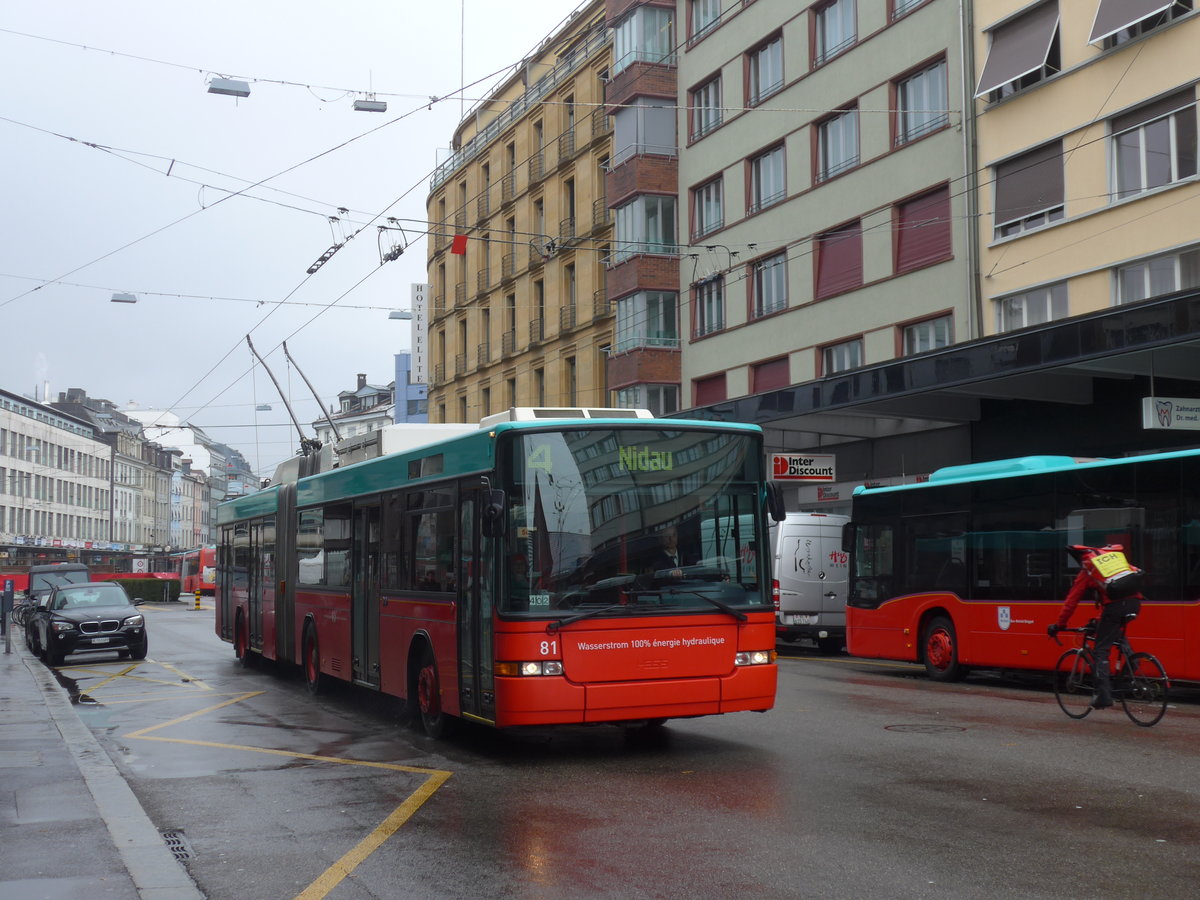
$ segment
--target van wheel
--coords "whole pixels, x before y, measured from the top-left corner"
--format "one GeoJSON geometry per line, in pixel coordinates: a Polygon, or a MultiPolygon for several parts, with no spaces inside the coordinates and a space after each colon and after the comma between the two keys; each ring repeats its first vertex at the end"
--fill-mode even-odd
{"type": "Polygon", "coordinates": [[[951,620],[944,616],[938,616],[931,619],[925,630],[922,642],[922,654],[925,667],[930,678],[937,681],[948,682],[958,681],[966,676],[968,669],[959,662],[955,628],[951,620]]]}

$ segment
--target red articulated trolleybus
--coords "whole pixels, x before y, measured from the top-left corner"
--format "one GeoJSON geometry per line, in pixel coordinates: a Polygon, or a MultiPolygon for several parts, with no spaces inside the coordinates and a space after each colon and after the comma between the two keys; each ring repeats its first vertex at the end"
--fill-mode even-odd
{"type": "Polygon", "coordinates": [[[291,461],[293,472],[277,472],[276,484],[220,506],[216,631],[246,664],[260,657],[301,665],[311,692],[333,678],[405,699],[428,733],[438,737],[455,717],[502,727],[574,723],[658,724],[667,719],[772,708],[778,675],[765,514],[782,515],[778,495],[765,478],[761,430],[756,426],[653,418],[644,410],[517,409],[484,419],[479,425],[396,425],[374,434],[374,459],[339,446],[339,466],[330,469],[331,448],[291,461]],[[679,559],[665,560],[663,534],[672,527],[678,535],[679,559]]]}
{"type": "Polygon", "coordinates": [[[197,590],[210,595],[215,593],[216,567],[216,545],[210,545],[191,550],[173,553],[169,557],[170,567],[169,571],[180,576],[181,591],[186,594],[193,594],[197,590]]]}
{"type": "MultiPolygon", "coordinates": [[[[1200,449],[1113,459],[1086,460],[1062,456],[1037,456],[942,468],[921,484],[856,489],[843,546],[851,552],[846,647],[855,656],[923,662],[931,678],[958,680],[971,668],[1052,670],[1063,649],[1046,635],[1079,568],[1066,547],[1122,544],[1130,561],[1144,571],[1143,593],[1147,599],[1128,633],[1136,648],[1156,655],[1173,679],[1200,680],[1200,449]]],[[[1088,609],[1076,610],[1075,625],[1086,622],[1088,609]]]]}

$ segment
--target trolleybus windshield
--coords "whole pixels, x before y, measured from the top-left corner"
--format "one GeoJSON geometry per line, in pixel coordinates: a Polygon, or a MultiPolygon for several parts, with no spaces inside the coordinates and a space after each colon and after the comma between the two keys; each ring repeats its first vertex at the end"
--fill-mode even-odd
{"type": "Polygon", "coordinates": [[[504,540],[507,563],[500,612],[525,616],[573,618],[586,611],[604,608],[604,616],[726,611],[740,617],[740,609],[762,607],[771,602],[763,586],[764,516],[755,484],[761,479],[761,463],[754,440],[747,435],[684,430],[600,429],[519,434],[508,447],[505,489],[510,500],[504,540]]]}

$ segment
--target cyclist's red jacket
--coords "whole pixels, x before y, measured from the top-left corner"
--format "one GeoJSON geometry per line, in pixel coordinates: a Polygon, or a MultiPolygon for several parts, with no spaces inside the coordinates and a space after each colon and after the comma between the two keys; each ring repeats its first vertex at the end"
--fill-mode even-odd
{"type": "Polygon", "coordinates": [[[1058,618],[1057,625],[1061,628],[1065,628],[1079,603],[1089,590],[1095,590],[1099,598],[1099,605],[1106,606],[1111,600],[1100,586],[1091,578],[1085,566],[1084,567],[1079,570],[1065,599],[1058,618]]]}

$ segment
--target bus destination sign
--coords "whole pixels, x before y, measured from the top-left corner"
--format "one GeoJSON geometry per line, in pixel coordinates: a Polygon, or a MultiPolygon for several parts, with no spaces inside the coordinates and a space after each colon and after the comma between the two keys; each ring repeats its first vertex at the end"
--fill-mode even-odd
{"type": "Polygon", "coordinates": [[[772,454],[772,476],[775,481],[816,482],[831,483],[836,481],[835,462],[835,455],[816,455],[772,454]]]}

